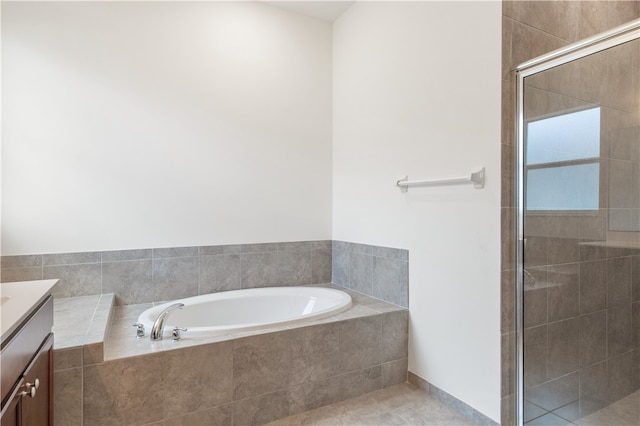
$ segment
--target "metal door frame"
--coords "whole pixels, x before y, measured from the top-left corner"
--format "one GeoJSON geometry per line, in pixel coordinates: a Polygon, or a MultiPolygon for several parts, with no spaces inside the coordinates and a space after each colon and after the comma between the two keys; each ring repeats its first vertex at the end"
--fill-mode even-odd
{"type": "Polygon", "coordinates": [[[516,103],[516,140],[517,147],[516,152],[517,178],[515,195],[516,199],[516,274],[515,278],[516,288],[516,348],[515,401],[516,405],[515,409],[517,425],[523,425],[524,419],[524,385],[523,381],[524,367],[523,363],[524,353],[523,337],[524,331],[524,241],[524,114],[524,78],[590,55],[635,39],[640,39],[640,19],[636,19],[613,29],[577,42],[525,62],[515,68],[517,87],[516,94],[517,98],[516,103]]]}

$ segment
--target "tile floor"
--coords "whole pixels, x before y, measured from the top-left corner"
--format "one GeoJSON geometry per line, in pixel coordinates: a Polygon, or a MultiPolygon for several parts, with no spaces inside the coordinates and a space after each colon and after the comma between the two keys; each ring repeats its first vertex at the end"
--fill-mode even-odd
{"type": "MultiPolygon", "coordinates": [[[[526,426],[562,426],[566,425],[589,426],[636,426],[640,425],[640,391],[636,391],[622,399],[607,406],[589,415],[570,421],[553,413],[549,413],[530,421],[526,422],[526,426]]],[[[569,416],[570,419],[576,416],[569,416]]]]}
{"type": "Polygon", "coordinates": [[[406,383],[384,389],[355,398],[302,413],[269,423],[268,426],[321,425],[447,425],[463,426],[475,424],[468,419],[437,400],[424,391],[410,384],[406,383]]]}
{"type": "MultiPolygon", "coordinates": [[[[474,425],[472,421],[437,400],[424,391],[407,383],[388,388],[345,401],[333,404],[269,423],[267,426],[329,425],[451,425],[459,426],[474,425]]],[[[590,426],[640,426],[640,390],[594,413],[577,420],[572,423],[550,413],[527,423],[527,425],[542,425],[546,426],[567,425],[590,426]]]]}
{"type": "Polygon", "coordinates": [[[637,391],[624,398],[594,413],[573,422],[580,426],[635,426],[640,425],[640,391],[637,391]]]}

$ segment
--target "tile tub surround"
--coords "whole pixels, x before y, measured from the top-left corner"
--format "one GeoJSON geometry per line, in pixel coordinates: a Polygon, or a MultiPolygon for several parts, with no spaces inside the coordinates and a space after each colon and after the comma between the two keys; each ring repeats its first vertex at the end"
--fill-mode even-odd
{"type": "Polygon", "coordinates": [[[361,244],[334,240],[332,244],[332,282],[338,285],[408,308],[409,293],[408,278],[409,274],[408,261],[408,250],[361,244]]]}
{"type": "Polygon", "coordinates": [[[157,248],[94,252],[3,256],[1,262],[2,271],[0,277],[3,282],[20,281],[53,277],[61,279],[52,292],[55,298],[63,298],[108,293],[114,293],[118,305],[143,303],[174,299],[221,291],[268,286],[308,285],[329,282],[331,278],[331,240],[311,241],[190,247],[157,248]]]}
{"type": "Polygon", "coordinates": [[[54,288],[53,297],[62,298],[108,293],[113,293],[117,305],[136,304],[170,300],[221,291],[260,287],[321,284],[331,281],[337,284],[403,307],[408,308],[408,250],[336,241],[313,241],[142,249],[95,252],[2,256],[0,280],[6,282],[59,277],[60,281],[54,288]]]}
{"type": "Polygon", "coordinates": [[[54,324],[52,330],[54,334],[54,350],[61,350],[80,347],[84,348],[84,352],[93,354],[98,359],[103,360],[104,342],[107,338],[112,317],[115,298],[113,294],[106,294],[69,298],[54,298],[54,324]]]}
{"type": "Polygon", "coordinates": [[[179,342],[167,340],[152,343],[148,338],[136,339],[132,323],[151,303],[113,307],[113,316],[104,345],[104,360],[94,358],[81,346],[54,351],[56,424],[142,424],[160,422],[166,424],[261,424],[405,382],[407,376],[408,310],[346,289],[352,295],[353,305],[349,310],[335,316],[317,321],[263,331],[207,338],[189,339],[187,335],[179,342]]]}

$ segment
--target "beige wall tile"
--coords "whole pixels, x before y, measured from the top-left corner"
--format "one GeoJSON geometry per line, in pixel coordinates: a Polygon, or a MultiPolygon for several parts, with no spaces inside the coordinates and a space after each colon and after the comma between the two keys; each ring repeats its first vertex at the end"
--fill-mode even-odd
{"type": "Polygon", "coordinates": [[[78,348],[72,348],[70,349],[54,350],[54,371],[58,371],[73,368],[82,367],[82,349],[78,348]]]}
{"type": "Polygon", "coordinates": [[[0,264],[2,268],[16,268],[42,266],[43,262],[43,255],[16,255],[14,256],[2,256],[0,259],[0,264]]]}
{"type": "Polygon", "coordinates": [[[507,17],[503,16],[502,21],[502,81],[509,80],[515,75],[512,71],[514,69],[512,65],[513,63],[511,56],[511,46],[512,42],[513,30],[514,21],[507,17]]]}
{"type": "Polygon", "coordinates": [[[36,266],[34,267],[3,268],[2,267],[1,274],[1,282],[15,282],[22,281],[39,280],[43,278],[43,268],[40,266],[36,266]]]}
{"type": "Polygon", "coordinates": [[[508,396],[501,399],[501,425],[509,425],[517,423],[516,422],[515,407],[515,397],[513,394],[508,396]]]}
{"type": "Polygon", "coordinates": [[[105,363],[84,367],[83,382],[84,423],[91,425],[107,425],[142,424],[157,421],[163,419],[162,364],[161,354],[105,362],[105,363]]]}
{"type": "MultiPolygon", "coordinates": [[[[543,383],[547,381],[547,354],[548,346],[547,325],[525,329],[524,334],[524,361],[527,367],[524,371],[524,381],[529,388],[543,383]]],[[[509,357],[505,358],[506,363],[503,363],[503,374],[510,374],[509,357]]],[[[504,348],[505,352],[510,348],[504,348]]]]}
{"type": "Polygon", "coordinates": [[[515,210],[512,208],[501,208],[501,233],[502,237],[501,260],[501,269],[513,269],[515,266],[515,224],[514,220],[515,210]]]}
{"type": "Polygon", "coordinates": [[[277,392],[269,393],[254,397],[237,401],[232,404],[233,416],[233,423],[236,425],[242,425],[246,426],[263,424],[267,422],[289,416],[289,405],[288,392],[284,390],[277,392]]]}
{"type": "Polygon", "coordinates": [[[408,345],[409,311],[399,311],[384,314],[382,318],[382,334],[380,337],[381,341],[382,357],[381,362],[387,362],[407,358],[408,354],[408,345]]]}
{"type": "Polygon", "coordinates": [[[59,425],[78,426],[83,424],[83,406],[82,387],[83,383],[82,374],[82,367],[56,371],[54,374],[54,390],[53,394],[54,402],[54,424],[59,425]]]}
{"type": "Polygon", "coordinates": [[[101,293],[101,263],[92,263],[88,264],[48,266],[43,267],[43,279],[60,279],[54,288],[52,293],[54,297],[59,298],[72,297],[97,294],[101,293]]]}
{"type": "Polygon", "coordinates": [[[503,398],[514,393],[515,389],[514,383],[515,375],[516,352],[515,347],[515,335],[512,333],[508,334],[503,334],[501,337],[502,341],[501,346],[502,346],[501,359],[502,364],[505,371],[502,376],[501,387],[501,394],[503,398]]]}
{"type": "Polygon", "coordinates": [[[192,412],[208,409],[232,400],[233,378],[232,342],[222,342],[211,344],[164,352],[163,374],[164,378],[164,412],[165,418],[175,417],[192,412]]]}
{"type": "Polygon", "coordinates": [[[340,360],[341,370],[343,372],[358,370],[380,364],[382,358],[380,333],[382,329],[382,315],[360,318],[339,323],[340,360]]]}
{"type": "MultiPolygon", "coordinates": [[[[638,93],[633,91],[634,85],[633,77],[638,75],[638,69],[614,60],[609,60],[607,63],[606,73],[599,84],[604,87],[603,97],[601,99],[602,104],[618,110],[625,111],[631,113],[635,113],[635,100],[638,96],[638,93]]],[[[617,50],[614,47],[613,51],[617,50]]]]}
{"type": "Polygon", "coordinates": [[[164,420],[163,425],[166,426],[186,426],[207,425],[232,426],[232,415],[231,404],[225,404],[223,405],[177,417],[164,420]]]}
{"type": "Polygon", "coordinates": [[[511,61],[509,65],[511,69],[528,60],[549,52],[568,44],[568,42],[557,37],[517,21],[513,21],[512,25],[513,29],[511,44],[511,50],[510,57],[511,61]]]}
{"type": "Polygon", "coordinates": [[[286,388],[290,381],[291,367],[290,344],[290,332],[284,332],[272,333],[233,340],[233,363],[234,391],[233,395],[234,401],[286,388]]]}
{"type": "Polygon", "coordinates": [[[295,329],[291,330],[291,384],[299,384],[310,380],[316,381],[340,374],[339,336],[337,324],[333,323],[331,324],[319,325],[295,329]]]}
{"type": "Polygon", "coordinates": [[[342,381],[341,388],[341,399],[347,399],[356,397],[382,388],[382,369],[381,365],[376,365],[376,366],[356,371],[340,376],[342,381]]]}
{"type": "Polygon", "coordinates": [[[501,333],[503,334],[513,332],[515,331],[515,270],[503,270],[501,273],[501,333]]]}
{"type": "Polygon", "coordinates": [[[606,1],[588,1],[582,2],[582,15],[580,20],[579,39],[589,37],[608,30],[624,23],[629,20],[634,19],[609,6],[606,1]]]}
{"type": "Polygon", "coordinates": [[[514,165],[516,152],[515,146],[502,143],[501,146],[501,156],[502,160],[501,175],[501,207],[512,207],[516,204],[514,199],[516,182],[515,167],[514,165]]]}
{"type": "Polygon", "coordinates": [[[516,1],[511,4],[509,13],[512,18],[518,21],[524,22],[540,30],[571,42],[579,40],[579,22],[582,10],[581,5],[582,2],[570,1],[552,1],[548,2],[534,1],[516,1]]]}
{"type": "Polygon", "coordinates": [[[407,381],[408,367],[408,359],[404,358],[406,359],[401,359],[382,364],[382,387],[384,388],[408,382],[407,381]]]}
{"type": "Polygon", "coordinates": [[[339,375],[331,378],[313,381],[307,381],[301,384],[293,386],[289,389],[288,397],[290,402],[289,411],[291,415],[318,408],[342,400],[342,379],[339,375]]]}
{"type": "Polygon", "coordinates": [[[96,343],[98,344],[84,345],[82,349],[83,355],[83,365],[87,365],[100,363],[104,361],[104,343],[96,343]]]}
{"type": "Polygon", "coordinates": [[[502,101],[501,106],[502,110],[501,114],[502,118],[501,135],[501,144],[516,146],[516,84],[515,73],[510,73],[506,78],[502,80],[502,101]]]}

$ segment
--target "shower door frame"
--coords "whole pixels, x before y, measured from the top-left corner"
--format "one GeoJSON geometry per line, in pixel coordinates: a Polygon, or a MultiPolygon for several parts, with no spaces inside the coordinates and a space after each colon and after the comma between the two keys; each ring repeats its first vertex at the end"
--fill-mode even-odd
{"type": "Polygon", "coordinates": [[[517,425],[524,425],[524,346],[523,342],[524,328],[524,123],[524,79],[530,76],[627,42],[640,38],[640,19],[636,19],[613,29],[585,39],[522,63],[515,68],[517,85],[516,94],[516,169],[517,178],[515,191],[516,205],[515,213],[516,233],[516,269],[515,274],[516,292],[516,339],[515,346],[516,350],[515,399],[515,409],[517,425]]]}

